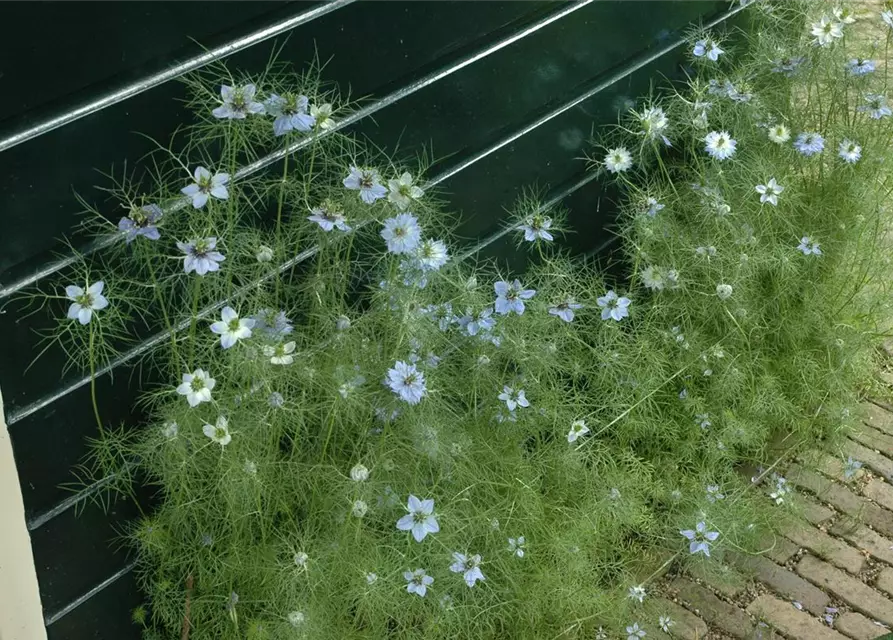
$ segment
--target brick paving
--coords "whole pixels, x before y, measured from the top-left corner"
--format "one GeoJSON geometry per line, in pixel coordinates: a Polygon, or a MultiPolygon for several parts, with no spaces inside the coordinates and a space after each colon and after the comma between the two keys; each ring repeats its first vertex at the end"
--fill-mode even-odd
{"type": "MultiPolygon", "coordinates": [[[[817,451],[806,452],[788,465],[783,474],[797,491],[787,496],[799,518],[781,527],[782,534],[765,540],[766,553],[756,556],[730,551],[724,554],[721,565],[696,564],[685,574],[671,572],[655,590],[662,595],[659,603],[674,621],[670,635],[681,640],[873,640],[887,636],[893,627],[893,403],[866,400],[860,407],[860,422],[840,449],[838,457],[817,451]],[[862,468],[847,479],[845,471],[848,456],[862,463],[862,468]]],[[[893,374],[886,373],[880,378],[893,388],[893,374]]]]}

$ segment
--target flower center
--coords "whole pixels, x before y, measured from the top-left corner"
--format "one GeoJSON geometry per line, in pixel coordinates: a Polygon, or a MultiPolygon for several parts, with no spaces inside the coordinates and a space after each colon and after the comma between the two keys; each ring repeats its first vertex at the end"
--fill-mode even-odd
{"type": "Polygon", "coordinates": [[[215,427],[215,438],[218,439],[224,439],[227,434],[226,429],[225,429],[221,427],[215,427]]]}
{"type": "Polygon", "coordinates": [[[404,377],[403,383],[407,386],[412,386],[416,381],[417,377],[415,373],[413,373],[404,377]]]}
{"type": "Polygon", "coordinates": [[[93,306],[93,298],[91,293],[85,291],[85,293],[76,297],[76,302],[82,306],[88,308],[93,306]]]}
{"type": "Polygon", "coordinates": [[[359,181],[361,188],[366,188],[364,189],[372,188],[374,183],[372,176],[368,173],[363,173],[359,181]]]}
{"type": "Polygon", "coordinates": [[[228,329],[230,332],[234,332],[238,331],[241,327],[240,321],[237,317],[228,323],[228,329]]]}
{"type": "Polygon", "coordinates": [[[200,391],[205,388],[205,383],[202,378],[194,377],[191,383],[191,389],[195,392],[200,391]]]}

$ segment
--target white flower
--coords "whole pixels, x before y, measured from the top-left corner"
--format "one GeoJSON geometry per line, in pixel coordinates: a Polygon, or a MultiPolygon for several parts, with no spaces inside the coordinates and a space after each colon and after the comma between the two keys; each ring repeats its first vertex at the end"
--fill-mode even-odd
{"type": "Polygon", "coordinates": [[[207,424],[203,425],[203,432],[207,437],[221,445],[223,447],[230,443],[232,438],[228,428],[228,420],[223,416],[219,416],[215,425],[207,424]]]}
{"type": "Polygon", "coordinates": [[[848,139],[844,139],[839,146],[839,157],[844,160],[847,164],[855,164],[861,157],[862,147],[855,142],[851,141],[848,139]]]}
{"type": "Polygon", "coordinates": [[[676,623],[668,616],[664,616],[660,616],[658,621],[661,628],[665,633],[670,633],[669,628],[676,623]]]}
{"type": "Polygon", "coordinates": [[[799,250],[805,255],[822,255],[822,252],[820,248],[820,243],[814,241],[808,236],[803,236],[797,248],[799,250]]]}
{"type": "Polygon", "coordinates": [[[837,7],[832,10],[832,12],[835,18],[842,24],[852,24],[856,22],[855,12],[849,7],[837,7]]]}
{"type": "Polygon", "coordinates": [[[163,425],[162,434],[165,438],[172,439],[177,437],[179,430],[178,424],[175,422],[168,422],[163,425]]]}
{"type": "Polygon", "coordinates": [[[455,573],[462,573],[466,583],[470,588],[474,586],[477,581],[485,581],[486,579],[479,566],[481,561],[481,556],[477,554],[470,557],[454,551],[453,555],[454,563],[450,566],[450,570],[455,573]]]}
{"type": "Polygon", "coordinates": [[[77,319],[81,325],[87,325],[91,320],[93,311],[104,309],[109,305],[108,301],[102,294],[104,283],[103,281],[98,281],[87,287],[86,291],[80,287],[74,285],[70,285],[65,288],[65,292],[68,299],[72,301],[67,314],[68,319],[77,319]]]}
{"type": "Polygon", "coordinates": [[[517,538],[508,538],[508,550],[512,553],[519,558],[523,558],[525,554],[525,546],[526,542],[524,536],[520,536],[517,538]]]}
{"type": "Polygon", "coordinates": [[[397,522],[397,529],[403,531],[411,531],[413,536],[417,542],[421,542],[429,533],[435,533],[439,532],[439,526],[434,514],[434,499],[419,500],[415,495],[410,495],[408,500],[407,509],[409,513],[400,518],[397,522]]]}
{"type": "Polygon", "coordinates": [[[814,41],[817,45],[825,47],[829,46],[837,39],[843,37],[843,24],[832,20],[826,15],[817,22],[812,24],[812,28],[811,32],[815,39],[814,41]]]}
{"type": "Polygon", "coordinates": [[[880,16],[882,20],[889,28],[893,29],[893,9],[889,9],[881,12],[880,16]]]}
{"type": "Polygon", "coordinates": [[[352,514],[354,517],[361,518],[365,516],[368,510],[368,505],[365,501],[361,500],[354,500],[352,508],[352,514]]]}
{"type": "Polygon", "coordinates": [[[733,293],[733,289],[730,285],[721,283],[716,286],[716,294],[721,300],[725,300],[729,298],[733,293]]]}
{"type": "Polygon", "coordinates": [[[771,141],[778,144],[784,144],[790,139],[791,135],[789,130],[784,124],[776,124],[768,128],[768,136],[771,141]]]}
{"type": "Polygon", "coordinates": [[[407,592],[411,594],[415,594],[421,597],[425,596],[427,591],[427,587],[431,585],[434,581],[433,577],[427,575],[424,569],[419,568],[412,572],[404,572],[404,579],[408,582],[407,587],[407,592]]]}
{"type": "Polygon", "coordinates": [[[771,178],[766,185],[760,184],[755,187],[756,192],[760,194],[760,202],[764,203],[768,202],[774,206],[777,206],[778,202],[778,196],[784,191],[784,187],[776,182],[776,178],[771,178]]]}
{"type": "Polygon", "coordinates": [[[265,245],[260,245],[257,249],[255,254],[256,260],[260,263],[266,263],[271,262],[274,256],[273,249],[265,245]]]}
{"type": "Polygon", "coordinates": [[[414,200],[418,200],[424,196],[424,191],[418,186],[413,183],[413,178],[409,172],[405,172],[397,179],[392,179],[388,181],[389,192],[388,195],[388,200],[400,210],[404,210],[410,207],[414,200]]]}
{"type": "Polygon", "coordinates": [[[211,393],[216,383],[214,379],[209,377],[207,372],[200,368],[195,370],[192,374],[183,374],[182,378],[182,382],[177,388],[177,393],[186,396],[187,401],[192,408],[203,402],[207,402],[211,401],[211,393]]]}
{"type": "Polygon", "coordinates": [[[369,469],[362,464],[358,463],[350,470],[350,477],[352,481],[357,482],[362,482],[366,481],[369,477],[369,469]]]}
{"type": "Polygon", "coordinates": [[[505,403],[509,411],[513,411],[519,406],[526,409],[530,404],[525,395],[525,391],[522,389],[516,390],[511,387],[504,385],[503,392],[498,395],[498,399],[505,403]]]}
{"type": "Polygon", "coordinates": [[[449,258],[447,246],[442,240],[433,240],[429,239],[422,242],[415,251],[415,259],[419,267],[424,271],[434,271],[438,270],[448,262],[449,258]]]}
{"type": "Polygon", "coordinates": [[[243,469],[247,474],[252,475],[256,475],[258,470],[257,464],[253,461],[249,460],[245,460],[243,465],[243,469]]]}
{"type": "Polygon", "coordinates": [[[285,343],[276,345],[275,347],[267,345],[263,346],[263,353],[265,357],[269,357],[272,365],[289,365],[293,363],[294,359],[293,353],[297,344],[293,341],[285,343]]]}
{"type": "Polygon", "coordinates": [[[403,213],[385,220],[383,229],[380,234],[387,244],[388,252],[395,254],[404,254],[411,253],[418,248],[421,238],[421,228],[416,217],[409,213],[403,213]]]}
{"type": "Polygon", "coordinates": [[[534,242],[538,240],[543,240],[549,242],[553,241],[554,237],[549,231],[553,222],[551,218],[537,214],[526,217],[522,225],[517,228],[524,231],[524,240],[528,242],[534,242]]]}
{"type": "Polygon", "coordinates": [[[711,39],[703,39],[697,41],[695,44],[692,52],[695,57],[705,57],[710,60],[715,62],[724,51],[711,39]]]}
{"type": "Polygon", "coordinates": [[[640,603],[642,603],[646,595],[646,592],[643,586],[639,585],[640,586],[633,586],[629,587],[628,592],[628,598],[631,599],[636,600],[640,603]]]}
{"type": "Polygon", "coordinates": [[[309,555],[302,551],[301,551],[294,554],[293,559],[294,562],[297,567],[302,569],[306,569],[309,559],[309,555]]]}
{"type": "Polygon", "coordinates": [[[632,165],[632,157],[628,150],[624,147],[619,147],[609,150],[604,159],[604,163],[607,170],[613,174],[624,172],[630,169],[632,165]]]}
{"type": "Polygon", "coordinates": [[[212,332],[221,336],[220,341],[222,348],[227,349],[233,346],[240,340],[250,338],[252,334],[252,328],[256,325],[256,320],[252,318],[240,319],[235,310],[228,306],[225,306],[221,313],[222,320],[213,323],[210,328],[212,332]]]}
{"type": "Polygon", "coordinates": [[[589,428],[586,424],[584,420],[575,420],[572,424],[570,430],[567,435],[567,441],[570,443],[574,443],[580,437],[590,432],[589,428]]]}
{"type": "Polygon", "coordinates": [[[712,131],[704,137],[705,147],[705,151],[713,158],[719,160],[724,160],[729,158],[735,153],[736,149],[737,141],[731,138],[730,134],[725,131],[712,131]]]}
{"type": "Polygon", "coordinates": [[[311,105],[309,111],[311,117],[315,118],[315,123],[318,128],[322,130],[326,130],[330,129],[335,125],[335,121],[331,117],[333,110],[333,105],[329,103],[325,103],[320,105],[311,105]]]}
{"type": "Polygon", "coordinates": [[[292,626],[297,627],[301,626],[305,621],[305,613],[298,611],[293,611],[288,614],[287,618],[289,622],[292,626]]]}
{"type": "Polygon", "coordinates": [[[211,196],[217,199],[225,200],[229,198],[227,189],[225,185],[229,182],[230,176],[226,173],[219,173],[212,175],[209,170],[202,166],[197,166],[194,172],[194,182],[180,190],[184,195],[191,198],[194,209],[201,209],[208,201],[211,196]]]}
{"type": "Polygon", "coordinates": [[[669,122],[663,109],[659,107],[645,108],[642,113],[635,114],[639,120],[644,136],[650,140],[655,140],[660,139],[666,146],[671,146],[670,140],[666,137],[665,133],[669,125],[669,122]]]}

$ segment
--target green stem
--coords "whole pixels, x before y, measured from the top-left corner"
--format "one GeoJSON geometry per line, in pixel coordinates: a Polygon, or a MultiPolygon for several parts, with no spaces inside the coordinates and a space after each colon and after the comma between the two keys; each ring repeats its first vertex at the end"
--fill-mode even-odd
{"type": "Polygon", "coordinates": [[[179,367],[179,359],[175,331],[168,314],[164,297],[161,293],[152,258],[150,255],[146,262],[148,266],[154,294],[157,301],[161,309],[166,328],[170,334],[173,359],[179,367]]]}
{"type": "MultiPolygon", "coordinates": [[[[282,213],[284,201],[286,183],[288,175],[289,155],[285,155],[283,162],[283,169],[277,205],[277,213],[275,233],[275,237],[276,253],[277,257],[284,256],[284,248],[282,244],[281,234],[282,220],[282,213]]],[[[281,280],[281,273],[277,272],[275,282],[275,300],[278,307],[280,294],[281,280]]],[[[288,144],[288,140],[286,140],[286,145],[288,144]]]]}
{"type": "Polygon", "coordinates": [[[197,318],[202,276],[196,276],[193,288],[193,295],[191,321],[189,335],[189,346],[188,369],[192,371],[195,348],[195,336],[198,317],[197,318]]]}
{"type": "Polygon", "coordinates": [[[94,350],[95,332],[95,322],[90,322],[89,343],[88,351],[90,370],[90,384],[91,400],[94,414],[97,424],[100,436],[104,437],[104,431],[99,412],[96,394],[95,356],[94,350]]]}

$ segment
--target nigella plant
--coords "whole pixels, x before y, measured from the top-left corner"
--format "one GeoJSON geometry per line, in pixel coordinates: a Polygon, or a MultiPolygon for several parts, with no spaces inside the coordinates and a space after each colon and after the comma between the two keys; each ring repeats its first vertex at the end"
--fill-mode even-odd
{"type": "MultiPolygon", "coordinates": [[[[594,123],[592,146],[584,155],[594,191],[526,188],[516,200],[480,213],[493,235],[473,239],[446,205],[424,153],[416,162],[398,161],[341,128],[364,115],[320,77],[321,64],[294,74],[278,59],[260,74],[231,73],[220,61],[186,77],[185,117],[174,144],[112,177],[99,209],[79,194],[93,253],[72,256],[57,278],[45,277],[29,293],[27,313],[4,306],[13,331],[32,327],[44,337],[40,375],[22,368],[27,384],[54,394],[61,381],[45,371],[59,362],[73,411],[91,412],[90,457],[76,471],[100,506],[147,495],[139,483],[151,483],[155,497],[123,531],[134,552],[136,579],[153,613],[135,616],[147,637],[181,637],[187,610],[190,640],[372,637],[419,629],[432,638],[473,638],[496,628],[500,637],[642,637],[682,627],[655,604],[650,580],[668,543],[688,562],[713,563],[725,546],[763,554],[792,491],[778,475],[749,482],[734,471],[748,464],[785,469],[772,444],[790,438],[839,457],[849,426],[840,417],[870,379],[885,301],[877,284],[891,281],[884,254],[890,221],[885,203],[893,141],[879,50],[858,33],[864,22],[886,27],[882,14],[854,22],[845,5],[818,0],[748,7],[757,33],[722,34],[693,30],[684,49],[694,63],[687,78],[636,100],[624,95],[618,125],[594,123]],[[125,425],[111,425],[108,404],[139,407],[125,425]],[[114,399],[102,389],[114,373],[114,399]],[[577,255],[601,244],[603,255],[577,255]]],[[[861,461],[843,458],[841,480],[858,481],[861,461]]],[[[17,332],[7,338],[13,355],[25,344],[17,332]]]]}

